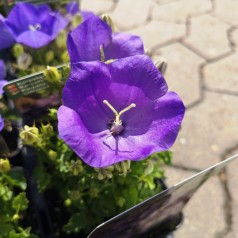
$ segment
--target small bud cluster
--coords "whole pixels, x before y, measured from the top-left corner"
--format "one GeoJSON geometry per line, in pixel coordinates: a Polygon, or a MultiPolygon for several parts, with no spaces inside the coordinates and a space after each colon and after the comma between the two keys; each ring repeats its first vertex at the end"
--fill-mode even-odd
{"type": "Polygon", "coordinates": [[[47,69],[44,70],[44,75],[46,79],[49,83],[59,82],[61,78],[61,75],[56,67],[53,67],[47,66],[47,69]]]}
{"type": "Polygon", "coordinates": [[[71,160],[68,164],[68,168],[69,172],[73,174],[75,176],[79,175],[83,170],[82,161],[80,160],[75,160],[77,161],[71,160]]]}
{"type": "Polygon", "coordinates": [[[37,127],[33,126],[31,127],[27,125],[25,125],[23,130],[21,131],[19,135],[20,137],[23,141],[23,143],[31,145],[35,143],[38,140],[39,136],[39,131],[37,127]]]}
{"type": "Polygon", "coordinates": [[[107,179],[105,178],[110,179],[114,176],[113,175],[114,167],[113,166],[109,166],[105,168],[95,168],[95,171],[98,172],[97,178],[100,180],[107,179]]]}
{"type": "Polygon", "coordinates": [[[108,167],[100,168],[95,168],[95,171],[98,172],[97,178],[100,180],[106,179],[110,179],[112,178],[114,174],[124,175],[125,177],[130,171],[131,173],[130,163],[131,165],[130,161],[126,161],[128,160],[124,161],[123,161],[108,167]]]}
{"type": "Polygon", "coordinates": [[[123,161],[118,163],[114,165],[115,170],[121,175],[125,175],[131,171],[130,167],[130,163],[131,164],[129,160],[125,160],[127,161],[123,161]]]}
{"type": "Polygon", "coordinates": [[[31,55],[30,54],[25,52],[24,49],[24,47],[20,44],[15,44],[13,47],[13,54],[17,61],[17,67],[22,70],[24,70],[28,69],[30,65],[31,65],[33,60],[31,55]]]}
{"type": "Polygon", "coordinates": [[[2,159],[1,157],[0,162],[0,173],[5,173],[9,171],[10,171],[10,167],[11,169],[10,164],[10,163],[8,159],[2,159]]]}

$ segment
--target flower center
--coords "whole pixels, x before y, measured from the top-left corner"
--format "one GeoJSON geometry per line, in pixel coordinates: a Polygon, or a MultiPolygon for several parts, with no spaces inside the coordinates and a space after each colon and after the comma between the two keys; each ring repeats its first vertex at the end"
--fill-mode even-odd
{"type": "Polygon", "coordinates": [[[124,125],[123,127],[122,122],[120,119],[120,116],[124,113],[132,108],[136,107],[136,104],[133,103],[129,105],[129,106],[122,110],[118,113],[115,109],[107,100],[103,100],[103,103],[107,105],[113,112],[115,115],[115,119],[112,123],[110,129],[112,135],[117,135],[121,133],[124,129],[124,125]]]}
{"type": "Polygon", "coordinates": [[[40,30],[41,28],[41,24],[37,23],[38,24],[32,25],[31,24],[28,26],[29,30],[34,31],[40,30]]]}

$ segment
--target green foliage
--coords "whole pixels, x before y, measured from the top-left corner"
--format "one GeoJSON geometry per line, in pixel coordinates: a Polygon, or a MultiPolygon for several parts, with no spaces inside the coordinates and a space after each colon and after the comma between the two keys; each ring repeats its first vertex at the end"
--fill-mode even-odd
{"type": "Polygon", "coordinates": [[[14,168],[7,173],[0,173],[0,212],[1,210],[0,217],[0,238],[33,238],[37,237],[30,233],[30,228],[25,229],[20,226],[20,222],[24,217],[23,211],[27,210],[28,204],[28,200],[26,197],[25,188],[26,190],[26,180],[22,170],[18,168],[14,168]]]}
{"type": "Polygon", "coordinates": [[[17,212],[20,211],[26,210],[28,206],[28,200],[27,200],[25,192],[21,192],[21,193],[17,195],[17,196],[13,198],[12,205],[12,206],[17,212]]]}
{"type": "MultiPolygon", "coordinates": [[[[124,161],[112,166],[105,168],[95,169],[83,163],[77,156],[57,135],[57,131],[50,133],[45,133],[46,124],[39,127],[39,138],[34,145],[37,150],[39,163],[34,172],[34,175],[38,185],[39,190],[44,193],[48,193],[54,190],[54,195],[58,196],[63,208],[57,207],[56,201],[54,210],[62,210],[66,218],[63,227],[57,227],[55,233],[58,234],[79,233],[82,238],[81,234],[88,234],[91,230],[104,221],[143,201],[161,191],[161,186],[158,179],[164,179],[164,173],[162,167],[163,164],[170,164],[172,156],[169,151],[153,154],[145,160],[136,162],[124,161]]],[[[52,110],[50,113],[54,117],[52,110]]],[[[51,129],[54,127],[46,126],[51,129]]]]}

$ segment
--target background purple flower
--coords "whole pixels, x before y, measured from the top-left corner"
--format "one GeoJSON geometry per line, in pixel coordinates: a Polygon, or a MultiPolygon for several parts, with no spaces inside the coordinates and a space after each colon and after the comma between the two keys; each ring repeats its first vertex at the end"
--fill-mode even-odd
{"type": "Polygon", "coordinates": [[[5,76],[5,68],[4,64],[2,60],[0,60],[0,98],[1,96],[4,92],[3,90],[3,86],[7,84],[7,82],[8,81],[4,80],[5,76]]]}
{"type": "Polygon", "coordinates": [[[84,20],[88,19],[90,17],[95,15],[91,12],[87,11],[81,11],[79,8],[79,6],[77,2],[76,1],[72,1],[70,2],[66,5],[66,9],[67,13],[68,13],[73,16],[77,14],[77,13],[81,14],[81,15],[83,19],[84,20]]]}
{"type": "Polygon", "coordinates": [[[14,38],[14,37],[10,30],[7,26],[5,22],[5,21],[4,17],[0,14],[0,50],[7,48],[13,45],[15,41],[14,38]]]}
{"type": "Polygon", "coordinates": [[[112,30],[106,23],[96,16],[92,16],[81,24],[70,33],[69,33],[67,41],[68,52],[69,52],[71,62],[74,63],[82,61],[90,61],[101,60],[100,47],[102,47],[105,55],[105,60],[113,59],[117,59],[121,58],[140,54],[144,54],[143,42],[140,37],[128,34],[122,33],[116,33],[112,34],[112,30]]]}
{"type": "Polygon", "coordinates": [[[1,132],[4,126],[4,121],[0,113],[0,132],[1,132]]]}
{"type": "Polygon", "coordinates": [[[146,56],[141,55],[120,59],[110,64],[105,64],[99,61],[87,63],[82,62],[72,65],[71,73],[63,92],[63,104],[58,111],[58,118],[59,122],[58,127],[60,136],[77,154],[84,162],[94,167],[104,167],[125,160],[140,160],[145,158],[155,152],[166,150],[172,146],[177,136],[184,114],[185,108],[179,96],[173,92],[167,92],[167,85],[162,75],[156,68],[150,58],[146,56]],[[115,124],[116,115],[106,102],[108,102],[118,113],[127,107],[127,110],[118,118],[121,123],[115,124]]]}
{"type": "Polygon", "coordinates": [[[79,11],[79,6],[77,2],[76,1],[73,1],[69,2],[66,6],[66,10],[69,14],[74,15],[78,13],[79,11]]]}
{"type": "Polygon", "coordinates": [[[9,14],[6,20],[7,25],[13,33],[16,42],[21,43],[27,46],[34,48],[39,48],[48,44],[53,40],[54,40],[60,31],[65,28],[68,22],[58,13],[52,13],[48,5],[40,5],[38,6],[27,3],[17,3],[13,8],[9,14]]]}

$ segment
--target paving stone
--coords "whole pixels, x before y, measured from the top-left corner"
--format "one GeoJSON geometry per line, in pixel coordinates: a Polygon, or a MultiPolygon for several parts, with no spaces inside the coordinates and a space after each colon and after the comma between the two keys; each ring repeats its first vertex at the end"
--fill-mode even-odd
{"type": "Polygon", "coordinates": [[[127,29],[131,29],[134,27],[141,26],[145,24],[149,16],[150,11],[155,4],[156,3],[150,0],[136,0],[136,5],[134,0],[121,0],[117,3],[116,7],[111,15],[112,19],[118,28],[122,29],[123,30],[127,29]]]}
{"type": "MultiPolygon", "coordinates": [[[[223,193],[219,179],[215,176],[208,179],[199,189],[194,195],[185,207],[183,212],[184,216],[184,221],[181,227],[174,233],[174,238],[198,238],[203,237],[208,238],[215,237],[215,234],[220,231],[225,227],[223,208],[223,193]],[[220,224],[218,229],[217,224],[220,224]],[[212,221],[210,224],[210,219],[212,221]],[[209,213],[206,211],[210,211],[209,213]]],[[[169,187],[174,185],[190,177],[195,174],[195,172],[187,171],[176,168],[165,166],[166,177],[167,175],[166,183],[169,187]]]]}
{"type": "Polygon", "coordinates": [[[211,1],[207,0],[182,0],[178,1],[172,2],[171,3],[155,7],[153,10],[152,14],[152,18],[158,20],[162,20],[171,21],[179,23],[185,23],[188,16],[192,16],[204,13],[211,11],[212,7],[212,5],[211,1]]]}
{"type": "Polygon", "coordinates": [[[81,8],[82,10],[86,10],[94,12],[96,14],[109,13],[114,8],[115,4],[113,0],[96,0],[98,1],[92,0],[81,0],[81,8]]]}
{"type": "Polygon", "coordinates": [[[185,207],[183,212],[184,216],[184,221],[182,225],[174,234],[174,238],[214,238],[218,232],[225,228],[225,220],[223,210],[223,192],[221,188],[219,179],[216,177],[212,177],[207,181],[205,182],[193,196],[185,207]]]}
{"type": "Polygon", "coordinates": [[[174,153],[174,164],[191,167],[199,169],[203,169],[215,164],[219,161],[224,151],[237,143],[238,139],[238,129],[237,125],[238,117],[237,109],[238,101],[238,97],[210,92],[204,92],[204,98],[202,102],[186,111],[184,120],[182,124],[182,128],[175,143],[171,149],[174,153]]]}
{"type": "Polygon", "coordinates": [[[153,0],[159,4],[167,4],[167,3],[179,1],[180,0],[153,0]]]}
{"type": "Polygon", "coordinates": [[[186,171],[182,169],[176,168],[175,168],[172,166],[164,166],[163,168],[165,172],[166,178],[166,180],[165,181],[167,186],[170,187],[179,183],[195,174],[196,174],[196,172],[190,171],[186,171]]]}
{"type": "Polygon", "coordinates": [[[150,51],[155,48],[159,45],[169,41],[172,40],[180,39],[180,38],[184,37],[186,29],[184,24],[179,24],[160,21],[152,20],[146,25],[142,27],[131,30],[128,32],[130,33],[141,36],[144,42],[145,48],[149,50],[150,51]]]}
{"type": "MultiPolygon", "coordinates": [[[[238,165],[238,157],[236,160],[230,163],[227,167],[227,173],[228,183],[228,187],[231,193],[232,199],[232,213],[233,217],[232,221],[233,221],[232,227],[232,231],[224,238],[238,238],[238,189],[238,175],[237,171],[238,165]]],[[[237,150],[233,151],[229,156],[231,156],[235,154],[238,154],[238,147],[237,145],[237,150]]]]}
{"type": "Polygon", "coordinates": [[[198,56],[179,43],[176,43],[171,45],[164,47],[158,50],[153,57],[156,61],[156,58],[163,57],[168,63],[168,65],[165,77],[169,87],[169,91],[174,91],[178,93],[184,102],[186,106],[195,102],[200,99],[200,82],[198,69],[200,64],[205,60],[198,56]]]}
{"type": "Polygon", "coordinates": [[[231,40],[237,50],[238,48],[238,29],[235,29],[231,34],[231,40]]]}
{"type": "Polygon", "coordinates": [[[215,0],[215,4],[214,12],[215,16],[219,17],[222,20],[232,25],[237,25],[238,23],[237,13],[238,11],[238,1],[236,0],[215,0]]]}
{"type": "Polygon", "coordinates": [[[229,26],[221,21],[209,15],[206,14],[201,16],[191,18],[190,34],[186,40],[185,38],[185,43],[189,45],[200,53],[204,57],[207,59],[211,59],[218,56],[222,55],[230,51],[229,42],[227,38],[227,31],[229,26]]]}
{"type": "Polygon", "coordinates": [[[213,89],[226,90],[232,92],[238,92],[238,70],[237,66],[238,58],[238,53],[235,53],[230,56],[226,57],[223,59],[207,65],[206,67],[205,65],[204,71],[205,85],[210,88],[213,89]]]}

